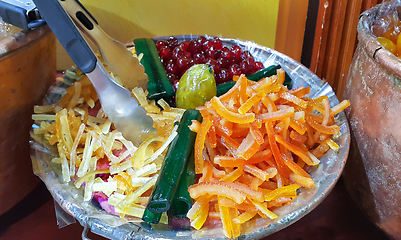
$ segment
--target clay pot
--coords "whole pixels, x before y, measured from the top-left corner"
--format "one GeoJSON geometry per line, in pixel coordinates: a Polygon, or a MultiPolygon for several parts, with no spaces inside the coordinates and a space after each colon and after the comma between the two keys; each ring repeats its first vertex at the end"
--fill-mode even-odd
{"type": "Polygon", "coordinates": [[[351,146],[347,164],[343,173],[343,179],[350,194],[356,202],[372,221],[394,239],[401,239],[401,60],[382,47],[373,34],[371,30],[376,19],[387,14],[397,13],[397,9],[400,2],[393,2],[379,5],[363,13],[359,21],[358,30],[358,38],[359,42],[353,59],[344,93],[344,98],[350,100],[351,106],[346,112],[351,128],[351,146]]]}
{"type": "Polygon", "coordinates": [[[18,33],[10,37],[0,41],[0,216],[10,209],[27,195],[39,182],[39,178],[33,174],[30,157],[29,134],[32,124],[31,116],[34,104],[41,104],[43,98],[51,84],[54,82],[56,71],[56,39],[47,26],[31,31],[18,33]]]}

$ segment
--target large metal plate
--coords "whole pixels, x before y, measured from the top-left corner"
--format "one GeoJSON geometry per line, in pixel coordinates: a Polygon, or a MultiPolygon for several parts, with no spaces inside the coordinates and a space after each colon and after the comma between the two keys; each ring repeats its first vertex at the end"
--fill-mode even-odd
{"type": "MultiPolygon", "coordinates": [[[[218,227],[212,229],[190,230],[178,230],[166,225],[160,224],[151,227],[143,222],[131,223],[124,223],[119,217],[108,214],[92,203],[83,201],[83,191],[75,188],[72,183],[68,184],[62,182],[60,167],[51,163],[52,154],[50,150],[32,139],[31,144],[32,151],[31,155],[35,172],[44,182],[56,201],[66,212],[74,217],[84,226],[88,226],[92,232],[111,239],[224,239],[222,228],[218,227]]],[[[349,127],[344,113],[340,113],[336,118],[336,124],[340,126],[341,132],[335,139],[340,148],[337,152],[330,150],[321,158],[321,164],[310,171],[316,187],[309,189],[302,189],[293,203],[284,206],[274,211],[279,217],[273,220],[265,219],[258,219],[253,223],[242,229],[240,239],[257,239],[267,236],[288,226],[300,219],[321,203],[334,187],[342,172],[348,155],[350,143],[350,136],[349,127]]],[[[311,88],[310,98],[327,95],[332,106],[337,105],[339,102],[331,87],[308,69],[299,63],[285,55],[266,47],[261,46],[252,42],[225,38],[221,38],[225,46],[239,45],[244,49],[250,51],[257,61],[261,61],[265,67],[272,65],[280,64],[293,80],[293,87],[302,86],[311,88]]],[[[45,103],[51,103],[57,100],[62,92],[61,86],[54,86],[50,91],[49,97],[45,99],[45,103]]],[[[176,36],[180,41],[197,38],[198,36],[186,35],[188,36],[176,36]]],[[[153,40],[164,39],[167,37],[160,37],[153,40]]]]}

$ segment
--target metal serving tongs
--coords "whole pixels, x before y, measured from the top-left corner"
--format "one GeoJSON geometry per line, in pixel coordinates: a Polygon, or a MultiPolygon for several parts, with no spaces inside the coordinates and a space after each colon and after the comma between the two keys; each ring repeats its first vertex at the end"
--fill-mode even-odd
{"type": "Polygon", "coordinates": [[[138,59],[128,50],[124,44],[112,38],[103,31],[96,20],[82,4],[77,0],[60,0],[59,2],[74,21],[74,22],[78,27],[92,42],[96,44],[100,51],[104,63],[107,64],[109,70],[119,78],[124,86],[130,90],[136,86],[141,87],[146,89],[148,80],[144,67],[140,63],[138,59]]]}
{"type": "Polygon", "coordinates": [[[103,109],[115,126],[123,135],[127,139],[131,141],[137,146],[149,137],[157,135],[157,131],[153,126],[153,121],[151,117],[147,115],[145,110],[139,106],[137,100],[131,96],[130,91],[117,84],[96,56],[76,27],[58,0],[33,0],[41,15],[77,66],[82,72],[86,74],[96,90],[103,109]]]}

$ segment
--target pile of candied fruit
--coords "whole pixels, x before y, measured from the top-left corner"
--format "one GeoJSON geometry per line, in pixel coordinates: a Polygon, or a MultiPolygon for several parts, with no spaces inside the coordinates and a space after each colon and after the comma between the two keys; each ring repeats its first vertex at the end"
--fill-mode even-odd
{"type": "Polygon", "coordinates": [[[259,70],[264,68],[263,64],[255,60],[251,53],[248,51],[243,51],[240,46],[234,45],[230,48],[224,46],[220,38],[216,37],[212,39],[207,39],[206,37],[202,36],[192,40],[179,42],[177,38],[172,36],[165,40],[160,40],[155,43],[161,60],[166,71],[168,78],[175,88],[178,86],[179,80],[189,67],[196,64],[209,64],[213,67],[216,84],[224,83],[232,79],[233,76],[242,74],[249,75],[259,70]]]}
{"type": "Polygon", "coordinates": [[[383,17],[378,18],[373,25],[372,29],[373,33],[377,36],[377,40],[389,51],[398,57],[401,57],[401,22],[397,14],[388,15],[383,17]]]}

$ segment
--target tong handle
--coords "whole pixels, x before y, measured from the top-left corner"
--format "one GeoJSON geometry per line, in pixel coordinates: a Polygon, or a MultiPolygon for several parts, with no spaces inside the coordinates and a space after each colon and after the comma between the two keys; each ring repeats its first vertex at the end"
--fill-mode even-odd
{"type": "Polygon", "coordinates": [[[55,35],[72,59],[79,69],[84,73],[89,73],[93,71],[96,66],[97,58],[87,43],[58,0],[33,0],[41,15],[55,35]]]}
{"type": "Polygon", "coordinates": [[[45,21],[38,16],[37,11],[34,5],[31,0],[0,0],[0,15],[4,21],[15,26],[24,30],[25,31],[45,25],[45,21]]]}
{"type": "MultiPolygon", "coordinates": [[[[98,24],[97,20],[93,17],[93,16],[83,5],[79,0],[72,0],[74,1],[80,6],[81,10],[83,10],[92,20],[97,26],[98,24]]],[[[65,0],[60,0],[63,2],[65,2],[65,0]]]]}
{"type": "MultiPolygon", "coordinates": [[[[102,48],[104,47],[104,43],[110,42],[110,37],[98,26],[98,22],[84,6],[77,0],[60,0],[60,3],[67,13],[71,18],[79,29],[83,31],[81,32],[98,46],[102,54],[102,48]]],[[[103,59],[106,63],[107,63],[107,59],[103,59]]],[[[106,56],[101,56],[104,57],[106,56]]]]}

